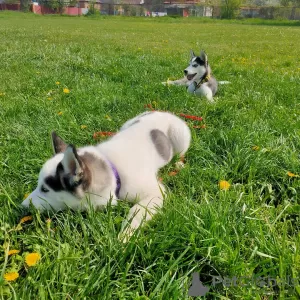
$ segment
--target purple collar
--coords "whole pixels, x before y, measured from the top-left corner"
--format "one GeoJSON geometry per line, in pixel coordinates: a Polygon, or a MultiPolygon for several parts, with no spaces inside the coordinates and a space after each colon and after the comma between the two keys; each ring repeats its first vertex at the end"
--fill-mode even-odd
{"type": "Polygon", "coordinates": [[[119,174],[114,164],[110,161],[108,161],[110,165],[116,180],[117,185],[115,193],[116,197],[119,198],[119,194],[121,186],[121,182],[119,174]]]}

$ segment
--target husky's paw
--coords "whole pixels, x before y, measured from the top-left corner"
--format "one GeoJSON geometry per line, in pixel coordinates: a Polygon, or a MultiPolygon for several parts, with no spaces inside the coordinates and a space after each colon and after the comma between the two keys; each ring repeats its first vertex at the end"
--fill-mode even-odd
{"type": "Polygon", "coordinates": [[[174,82],[168,79],[166,82],[162,82],[163,85],[165,86],[174,85],[174,82]]]}

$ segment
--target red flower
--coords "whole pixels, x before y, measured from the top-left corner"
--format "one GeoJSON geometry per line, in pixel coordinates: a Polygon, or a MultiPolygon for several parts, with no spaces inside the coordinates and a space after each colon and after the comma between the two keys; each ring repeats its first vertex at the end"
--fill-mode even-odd
{"type": "Polygon", "coordinates": [[[108,136],[112,136],[116,134],[117,133],[111,132],[96,132],[93,134],[93,138],[96,139],[100,137],[100,138],[108,136]]]}
{"type": "Polygon", "coordinates": [[[201,117],[190,115],[188,115],[181,113],[180,116],[185,118],[190,119],[197,121],[201,121],[204,119],[201,117]]]}

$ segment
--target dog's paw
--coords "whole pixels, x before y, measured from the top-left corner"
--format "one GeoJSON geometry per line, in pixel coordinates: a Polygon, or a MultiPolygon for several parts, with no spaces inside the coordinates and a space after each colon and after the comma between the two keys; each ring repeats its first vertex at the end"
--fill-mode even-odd
{"type": "Polygon", "coordinates": [[[174,85],[174,82],[173,81],[168,79],[166,82],[162,82],[163,85],[166,86],[174,85]]]}

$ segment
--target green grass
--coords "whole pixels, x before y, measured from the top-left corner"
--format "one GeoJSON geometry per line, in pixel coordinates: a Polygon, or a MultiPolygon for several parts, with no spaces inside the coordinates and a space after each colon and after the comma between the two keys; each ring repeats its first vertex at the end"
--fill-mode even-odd
{"type": "Polygon", "coordinates": [[[233,22],[186,19],[52,17],[0,12],[0,19],[0,223],[0,258],[2,274],[13,270],[19,272],[20,278],[10,283],[0,280],[0,294],[3,299],[187,299],[193,272],[200,272],[201,281],[211,288],[205,299],[297,299],[300,295],[300,286],[284,284],[264,289],[255,283],[244,286],[213,285],[212,276],[233,277],[270,277],[284,280],[300,277],[299,197],[300,179],[287,176],[288,171],[300,175],[300,63],[299,59],[300,39],[300,26],[254,26],[233,22]],[[144,105],[153,102],[157,109],[202,116],[207,129],[192,129],[193,140],[187,156],[187,165],[176,177],[167,176],[175,165],[171,164],[160,172],[171,192],[161,212],[127,245],[120,243],[117,236],[129,206],[125,203],[96,212],[81,213],[68,211],[51,215],[51,223],[46,223],[48,216],[31,210],[33,221],[17,226],[20,218],[28,213],[18,207],[24,196],[35,188],[39,170],[45,160],[52,155],[49,134],[53,129],[68,141],[77,145],[96,144],[92,137],[95,131],[115,131],[128,119],[144,111],[144,105]],[[221,86],[214,105],[187,94],[184,87],[164,87],[159,83],[169,78],[179,78],[187,64],[190,48],[206,50],[215,76],[220,80],[230,80],[231,85],[221,86]],[[24,255],[29,252],[39,252],[42,257],[37,266],[28,268],[24,263],[24,255]],[[219,180],[227,180],[232,185],[227,192],[218,190],[219,180]],[[5,252],[7,247],[21,250],[19,254],[5,259],[5,252]],[[70,88],[70,94],[63,94],[63,88],[70,88]],[[252,146],[260,146],[256,152],[252,146]]]}

